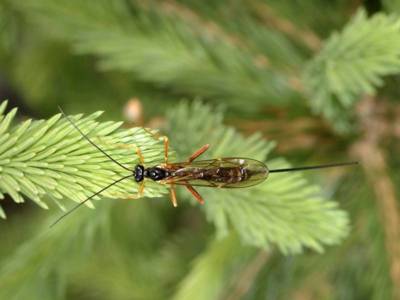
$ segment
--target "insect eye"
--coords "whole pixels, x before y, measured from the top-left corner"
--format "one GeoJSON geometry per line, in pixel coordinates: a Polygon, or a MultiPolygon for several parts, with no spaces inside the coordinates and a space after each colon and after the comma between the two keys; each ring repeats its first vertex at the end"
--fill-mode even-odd
{"type": "Polygon", "coordinates": [[[139,182],[143,180],[144,174],[144,168],[141,166],[139,165],[135,167],[135,181],[139,182]]]}

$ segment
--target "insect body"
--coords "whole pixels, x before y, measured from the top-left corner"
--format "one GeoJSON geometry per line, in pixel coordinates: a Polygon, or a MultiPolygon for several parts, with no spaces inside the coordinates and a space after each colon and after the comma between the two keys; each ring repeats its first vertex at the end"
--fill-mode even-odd
{"type": "Polygon", "coordinates": [[[225,158],[196,161],[188,164],[182,163],[177,163],[171,164],[165,169],[169,170],[166,180],[170,180],[177,184],[185,185],[187,182],[194,186],[203,186],[221,188],[230,188],[249,187],[260,183],[266,179],[269,172],[265,164],[256,160],[245,158],[230,157],[232,158],[225,158]]]}
{"type": "Polygon", "coordinates": [[[81,134],[85,139],[116,164],[132,173],[130,175],[120,178],[78,204],[55,221],[52,226],[71,213],[86,202],[119,182],[132,177],[139,185],[137,198],[142,197],[145,186],[146,180],[152,180],[161,184],[165,184],[170,186],[171,199],[173,206],[177,207],[177,202],[175,189],[175,185],[185,186],[190,193],[194,196],[199,203],[203,204],[204,200],[201,195],[197,192],[194,186],[218,188],[241,188],[253,186],[266,180],[270,173],[286,172],[325,168],[357,164],[357,162],[340,163],[292,168],[269,170],[265,164],[254,159],[246,158],[233,157],[202,160],[195,160],[209,148],[208,144],[205,145],[190,156],[186,162],[181,162],[171,163],[168,161],[169,145],[168,137],[164,137],[164,163],[150,167],[145,166],[144,158],[139,147],[136,150],[140,163],[132,170],[123,165],[114,159],[88,138],[60,108],[60,110],[65,117],[81,134]]]}
{"type": "Polygon", "coordinates": [[[137,151],[141,164],[137,165],[134,170],[135,181],[140,183],[139,194],[143,192],[145,182],[145,178],[164,184],[170,185],[172,203],[176,208],[177,204],[175,189],[175,185],[184,185],[202,205],[205,202],[201,196],[192,186],[196,186],[222,188],[234,188],[249,187],[262,182],[267,178],[269,171],[265,164],[254,159],[234,157],[194,161],[209,148],[208,144],[205,145],[188,158],[188,162],[168,163],[168,140],[165,136],[164,140],[165,154],[164,163],[153,167],[147,168],[144,167],[144,160],[139,148],[137,151]]]}
{"type": "Polygon", "coordinates": [[[241,188],[254,186],[266,180],[270,173],[286,172],[342,166],[354,164],[358,162],[340,163],[294,168],[269,170],[267,166],[263,163],[254,159],[233,157],[194,161],[209,148],[208,144],[204,145],[190,157],[187,162],[168,163],[168,140],[165,136],[164,140],[165,150],[165,163],[149,168],[144,168],[143,158],[138,148],[137,153],[142,163],[138,165],[134,169],[135,181],[141,184],[139,190],[139,196],[143,191],[145,182],[145,178],[164,184],[169,184],[171,192],[171,200],[174,206],[177,206],[175,189],[175,185],[185,186],[193,195],[202,205],[204,201],[200,194],[193,188],[194,186],[220,188],[241,188]]]}

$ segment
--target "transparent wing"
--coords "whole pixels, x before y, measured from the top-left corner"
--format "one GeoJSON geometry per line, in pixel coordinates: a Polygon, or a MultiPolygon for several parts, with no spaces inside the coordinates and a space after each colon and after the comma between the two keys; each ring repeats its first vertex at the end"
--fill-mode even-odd
{"type": "Polygon", "coordinates": [[[170,164],[168,167],[174,175],[166,178],[165,183],[169,184],[186,185],[222,188],[240,188],[252,186],[263,182],[268,176],[268,169],[264,163],[253,159],[233,157],[196,161],[189,163],[178,163],[170,164]],[[207,174],[208,179],[199,179],[201,173],[203,174],[207,174]]]}

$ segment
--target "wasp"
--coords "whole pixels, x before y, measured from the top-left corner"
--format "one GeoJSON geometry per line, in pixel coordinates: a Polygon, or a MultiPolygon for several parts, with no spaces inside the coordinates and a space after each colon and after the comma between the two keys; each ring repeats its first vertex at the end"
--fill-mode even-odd
{"type": "Polygon", "coordinates": [[[121,167],[129,171],[131,174],[117,180],[103,188],[75,206],[70,210],[55,221],[51,226],[56,224],[79,207],[94,197],[100,194],[112,186],[124,180],[132,177],[139,185],[137,198],[141,197],[144,191],[146,179],[170,186],[170,196],[173,206],[177,208],[177,199],[175,189],[176,185],[185,187],[194,197],[200,204],[204,204],[204,200],[194,187],[229,188],[241,188],[250,187],[261,183],[267,179],[270,173],[288,172],[344,166],[357,164],[359,162],[350,162],[327,164],[292,168],[274,169],[270,170],[263,162],[254,159],[237,157],[230,157],[202,160],[195,160],[200,156],[207,151],[210,145],[206,144],[194,153],[184,162],[169,162],[168,156],[169,152],[169,139],[165,136],[163,137],[164,143],[164,162],[154,166],[146,167],[140,148],[136,147],[136,152],[140,163],[135,166],[133,170],[128,168],[113,158],[106,152],[93,142],[88,136],[84,134],[74,122],[59,108],[61,112],[68,122],[91,144],[112,161],[121,167]]]}

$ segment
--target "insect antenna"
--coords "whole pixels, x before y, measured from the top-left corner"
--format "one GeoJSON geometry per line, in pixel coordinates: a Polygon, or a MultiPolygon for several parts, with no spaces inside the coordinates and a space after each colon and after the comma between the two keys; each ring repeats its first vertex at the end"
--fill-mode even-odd
{"type": "Polygon", "coordinates": [[[116,180],[110,184],[100,190],[87,198],[83,201],[77,204],[71,209],[61,216],[55,221],[50,225],[50,228],[57,224],[59,222],[64,218],[73,212],[88,201],[94,197],[98,195],[112,186],[132,176],[133,175],[129,175],[124,177],[123,177],[116,180]]]}
{"type": "MultiPolygon", "coordinates": [[[[113,158],[107,153],[92,141],[91,140],[87,135],[82,132],[79,128],[72,120],[72,119],[65,114],[61,107],[58,107],[61,113],[74,128],[92,145],[112,161],[124,169],[130,171],[131,173],[135,173],[133,171],[117,161],[117,160],[113,158]]],[[[88,201],[94,197],[98,195],[112,186],[132,176],[132,174],[129,175],[116,180],[110,184],[100,190],[87,198],[83,201],[74,206],[74,207],[61,216],[55,221],[50,225],[50,228],[57,224],[59,222],[64,218],[73,212],[88,201]]]]}
{"type": "Polygon", "coordinates": [[[311,166],[297,167],[291,168],[287,168],[279,169],[269,170],[270,173],[289,172],[296,171],[310,170],[315,169],[319,169],[344,166],[355,165],[359,163],[356,161],[352,162],[338,163],[326,164],[311,166]]]}
{"type": "Polygon", "coordinates": [[[92,141],[91,140],[87,135],[82,132],[79,128],[72,120],[69,116],[67,116],[61,108],[62,107],[58,107],[60,111],[62,114],[75,129],[91,144],[107,157],[112,161],[121,167],[131,172],[133,170],[131,170],[120,163],[115,159],[113,158],[92,141]]]}

